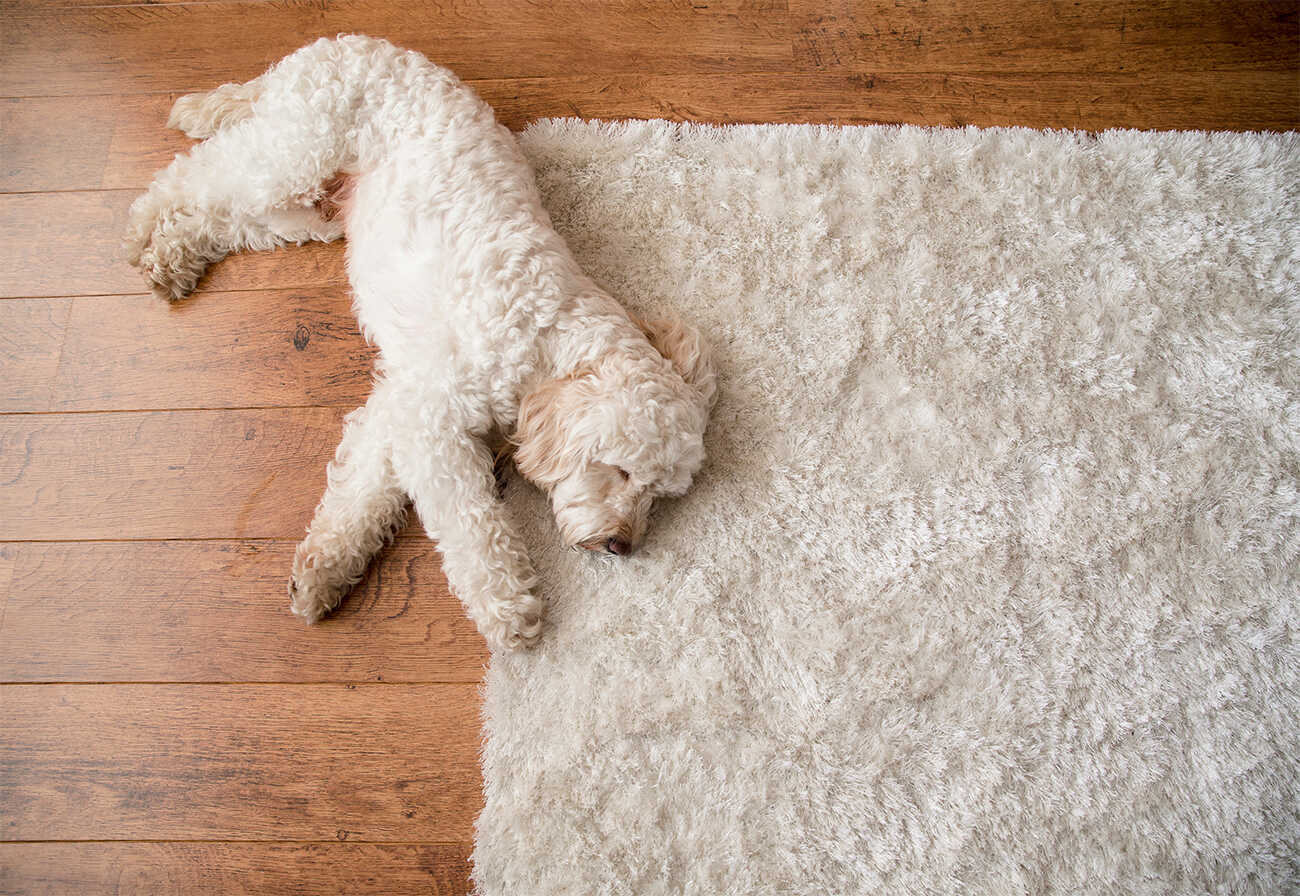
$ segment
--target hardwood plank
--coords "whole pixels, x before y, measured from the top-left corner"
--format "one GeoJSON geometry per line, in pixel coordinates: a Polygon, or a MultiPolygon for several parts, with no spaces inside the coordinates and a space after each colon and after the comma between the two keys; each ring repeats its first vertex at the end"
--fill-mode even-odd
{"type": "MultiPolygon", "coordinates": [[[[0,297],[38,297],[141,293],[144,285],[139,273],[126,264],[121,249],[127,209],[139,191],[113,191],[18,194],[0,195],[0,243],[7,250],[0,255],[0,297]]],[[[342,244],[314,244],[265,252],[236,254],[214,266],[200,285],[199,290],[234,290],[345,283],[342,244]]]]}
{"type": "Polygon", "coordinates": [[[255,843],[14,843],[0,844],[0,894],[19,896],[120,896],[125,893],[176,896],[203,893],[227,896],[318,896],[323,893],[345,893],[354,896],[462,896],[469,893],[470,844],[255,843]]]}
{"type": "Polygon", "coordinates": [[[324,471],[341,434],[342,409],[300,408],[239,411],[181,411],[146,413],[0,416],[0,541],[198,538],[298,538],[302,532],[324,487],[324,471]]]}
{"type": "Polygon", "coordinates": [[[316,405],[355,407],[364,402],[370,390],[374,352],[360,335],[344,288],[328,287],[315,289],[226,292],[202,291],[180,305],[169,305],[146,295],[0,301],[0,361],[14,370],[7,382],[0,383],[0,412],[35,412],[51,410],[121,410],[316,405]]]}
{"type": "Polygon", "coordinates": [[[467,685],[8,685],[0,688],[0,708],[6,720],[0,738],[0,840],[186,840],[195,839],[462,842],[470,839],[481,796],[477,759],[479,702],[476,687],[467,685]]]}
{"type": "Polygon", "coordinates": [[[0,38],[0,96],[36,96],[157,92],[205,88],[226,79],[246,80],[261,73],[268,65],[315,38],[346,32],[380,34],[400,45],[419,50],[468,78],[557,75],[572,72],[659,72],[789,69],[791,47],[784,2],[653,0],[649,2],[559,2],[540,5],[500,0],[432,4],[416,0],[340,0],[326,4],[310,2],[155,5],[56,9],[18,5],[6,13],[6,27],[0,38]]]}
{"type": "Polygon", "coordinates": [[[126,208],[132,198],[128,193],[86,193],[0,195],[0,244],[7,248],[0,256],[0,296],[48,296],[103,292],[141,292],[141,280],[121,259],[120,245],[124,231],[126,208]]]}
{"type": "Polygon", "coordinates": [[[143,190],[156,171],[167,165],[176,154],[186,151],[193,141],[165,125],[172,104],[179,93],[158,94],[18,98],[0,99],[0,192],[65,191],[111,189],[143,190]]]}
{"type": "MultiPolygon", "coordinates": [[[[589,75],[476,81],[472,83],[507,125],[519,131],[536,119],[549,116],[615,119],[662,118],[719,123],[757,122],[843,124],[902,123],[926,126],[1014,126],[1100,130],[1111,128],[1229,130],[1285,130],[1300,127],[1300,79],[1290,72],[1257,71],[1072,74],[973,73],[969,74],[894,73],[866,70],[782,74],[734,73],[707,75],[589,75]]],[[[174,94],[13,99],[0,102],[0,114],[23,123],[22,127],[0,127],[0,191],[143,189],[155,173],[190,142],[164,125],[174,94]]]]}
{"type": "Polygon", "coordinates": [[[1242,69],[1294,72],[1300,59],[1300,2],[1263,0],[1148,0],[1142,3],[1112,0],[1063,3],[1028,0],[944,0],[902,4],[887,0],[790,0],[794,56],[798,67],[825,71],[846,68],[888,72],[1105,72],[1109,71],[1200,72],[1242,69]]]}
{"type": "Polygon", "coordinates": [[[1115,0],[1048,5],[1031,0],[948,0],[906,5],[883,2],[794,3],[789,14],[778,4],[712,3],[695,8],[684,3],[614,4],[556,3],[540,9],[500,0],[470,6],[354,0],[321,7],[305,3],[159,4],[72,9],[20,3],[10,8],[0,71],[0,93],[11,96],[69,95],[199,89],[229,78],[248,79],[314,35],[368,30],[425,52],[469,78],[536,77],[574,72],[642,74],[822,70],[846,67],[882,72],[1047,72],[1268,70],[1293,71],[1299,58],[1296,2],[1179,0],[1134,5],[1115,0]],[[103,53],[106,36],[117,52],[103,53]]]}
{"type": "Polygon", "coordinates": [[[65,299],[35,299],[0,302],[0,368],[5,372],[0,381],[0,409],[17,410],[43,410],[49,406],[72,303],[65,299]]]}
{"type": "Polygon", "coordinates": [[[15,565],[17,560],[17,551],[11,546],[0,544],[0,632],[4,632],[8,601],[12,594],[11,584],[15,565]]]}
{"type": "Polygon", "coordinates": [[[108,145],[115,127],[114,119],[115,103],[101,100],[80,103],[75,110],[57,102],[4,99],[0,101],[0,187],[6,190],[61,189],[42,186],[28,187],[23,184],[62,178],[68,182],[100,186],[108,155],[108,145]],[[48,141],[54,136],[60,138],[55,144],[48,141]],[[37,172],[44,176],[32,177],[37,172]]]}
{"type": "MultiPolygon", "coordinates": [[[[16,9],[56,9],[91,8],[111,6],[120,7],[184,4],[191,5],[229,3],[233,0],[0,0],[0,6],[16,9]]],[[[234,0],[234,2],[255,2],[272,4],[282,0],[234,0]]]]}
{"type": "Polygon", "coordinates": [[[8,603],[0,619],[0,682],[246,682],[318,682],[363,681],[478,682],[489,658],[483,641],[448,588],[433,544],[422,538],[401,539],[381,553],[366,578],[333,616],[311,627],[289,613],[285,586],[295,546],[292,542],[144,542],[12,544],[0,548],[0,607],[8,603]]]}
{"type": "Polygon", "coordinates": [[[892,123],[947,127],[968,125],[1103,130],[1110,128],[1173,129],[1283,130],[1300,127],[1300,79],[1288,72],[1146,73],[1092,75],[989,73],[952,74],[871,72],[866,70],[788,74],[731,74],[711,76],[604,76],[474,82],[476,87],[513,128],[545,116],[593,118],[661,118],[712,123],[802,123],[855,125],[892,123]]]}

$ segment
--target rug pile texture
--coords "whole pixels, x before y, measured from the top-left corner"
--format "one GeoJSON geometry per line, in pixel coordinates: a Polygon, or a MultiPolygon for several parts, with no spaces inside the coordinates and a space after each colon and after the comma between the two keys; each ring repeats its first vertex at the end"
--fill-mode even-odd
{"type": "Polygon", "coordinates": [[[544,121],[522,136],[553,218],[589,272],[635,311],[672,311],[705,329],[717,355],[721,394],[706,442],[710,458],[687,497],[658,506],[643,551],[612,563],[559,547],[542,495],[515,479],[506,498],[542,575],[551,626],[537,650],[494,657],[486,684],[484,760],[486,806],[478,822],[474,877],[480,894],[755,894],[1278,893],[1300,886],[1300,499],[1300,137],[1289,135],[1044,133],[1021,130],[695,126],[544,121]]]}

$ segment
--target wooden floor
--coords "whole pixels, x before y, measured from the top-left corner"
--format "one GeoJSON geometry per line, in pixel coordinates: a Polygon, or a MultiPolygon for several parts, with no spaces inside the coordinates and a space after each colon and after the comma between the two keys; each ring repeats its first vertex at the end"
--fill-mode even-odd
{"type": "Polygon", "coordinates": [[[271,61],[316,36],[363,30],[421,50],[470,79],[514,128],[540,116],[659,117],[701,120],[1107,128],[1293,129],[1300,125],[1300,34],[1297,2],[1044,2],[1040,0],[932,0],[918,3],[698,0],[530,3],[523,0],[127,3],[0,1],[0,683],[0,893],[465,893],[474,817],[481,803],[477,690],[488,655],[447,590],[431,546],[409,529],[336,619],[309,629],[288,614],[284,584],[293,547],[316,503],[344,412],[364,399],[370,355],[348,312],[339,247],[320,246],[227,260],[192,301],[172,310],[147,297],[117,249],[128,202],[186,141],[162,127],[176,93],[255,76],[271,61]]]}

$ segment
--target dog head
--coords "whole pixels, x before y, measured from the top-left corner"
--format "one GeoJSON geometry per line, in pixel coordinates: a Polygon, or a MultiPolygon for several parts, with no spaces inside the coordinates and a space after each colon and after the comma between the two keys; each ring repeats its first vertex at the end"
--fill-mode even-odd
{"type": "Polygon", "coordinates": [[[562,538],[570,545],[624,556],[641,542],[654,497],[684,494],[704,459],[703,435],[716,390],[714,371],[700,333],[677,322],[640,325],[655,350],[644,355],[612,354],[588,364],[564,378],[546,382],[522,399],[515,437],[515,464],[523,476],[548,492],[562,538]]]}

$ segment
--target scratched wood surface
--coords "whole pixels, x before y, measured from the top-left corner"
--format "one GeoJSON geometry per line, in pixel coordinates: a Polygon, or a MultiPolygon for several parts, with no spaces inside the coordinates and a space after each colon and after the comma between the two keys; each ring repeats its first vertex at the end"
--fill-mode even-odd
{"type": "Polygon", "coordinates": [[[0,0],[0,671],[0,893],[466,893],[473,819],[479,807],[477,689],[488,655],[445,585],[434,548],[409,524],[336,618],[309,629],[287,614],[284,584],[294,545],[311,514],[346,410],[364,398],[372,356],[349,313],[340,245],[318,245],[232,258],[216,266],[194,299],[173,309],[154,302],[120,258],[119,237],[130,198],[189,141],[162,126],[177,94],[256,75],[272,60],[315,37],[353,30],[388,36],[457,69],[514,129],[545,115],[710,121],[1076,128],[1293,129],[1300,125],[1300,1],[1039,2],[1035,0],[830,0],[696,0],[425,3],[420,0],[102,3],[98,0],[0,0]]]}

